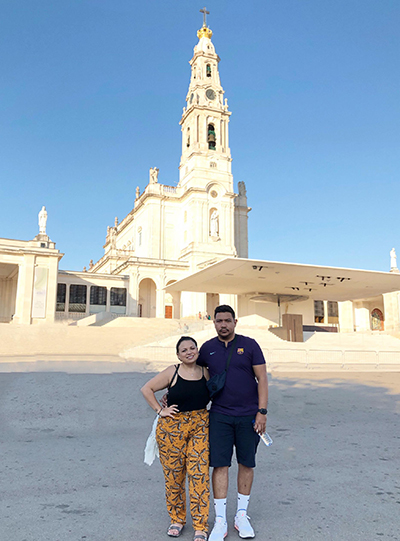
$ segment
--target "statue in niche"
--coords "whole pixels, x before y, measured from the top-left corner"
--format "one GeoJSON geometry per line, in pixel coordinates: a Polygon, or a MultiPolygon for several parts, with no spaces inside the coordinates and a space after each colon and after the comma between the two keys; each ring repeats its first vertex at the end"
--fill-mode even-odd
{"type": "Polygon", "coordinates": [[[210,217],[210,235],[213,237],[218,237],[219,231],[219,219],[217,210],[213,210],[210,217]]]}
{"type": "Polygon", "coordinates": [[[247,193],[246,190],[245,182],[241,181],[238,184],[239,195],[244,196],[246,196],[247,193]]]}
{"type": "Polygon", "coordinates": [[[159,170],[158,168],[150,168],[150,179],[149,183],[151,184],[155,184],[158,182],[158,178],[159,170]]]}
{"type": "Polygon", "coordinates": [[[38,215],[39,233],[40,234],[46,235],[46,231],[47,217],[48,215],[45,206],[42,206],[42,208],[38,215]]]}
{"type": "Polygon", "coordinates": [[[390,263],[391,269],[397,269],[397,258],[395,250],[395,248],[392,248],[390,252],[391,264],[390,263]]]}

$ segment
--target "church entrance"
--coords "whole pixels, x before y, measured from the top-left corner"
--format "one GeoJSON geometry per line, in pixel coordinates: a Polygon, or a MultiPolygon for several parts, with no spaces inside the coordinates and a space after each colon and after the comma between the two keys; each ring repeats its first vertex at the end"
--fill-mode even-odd
{"type": "Polygon", "coordinates": [[[150,278],[146,278],[141,281],[139,285],[139,305],[141,305],[141,310],[140,317],[156,317],[156,285],[154,281],[150,278]]]}
{"type": "MultiPolygon", "coordinates": [[[[180,319],[180,314],[181,292],[168,292],[165,296],[165,318],[171,318],[180,319]]],[[[166,285],[167,286],[177,281],[175,280],[170,280],[166,285]]]]}
{"type": "Polygon", "coordinates": [[[377,308],[376,308],[372,310],[371,315],[371,328],[372,330],[376,330],[383,331],[384,329],[384,318],[383,314],[381,310],[377,308]]]}
{"type": "Polygon", "coordinates": [[[17,287],[18,277],[18,265],[6,264],[0,264],[0,322],[4,322],[9,323],[14,315],[16,308],[17,287]]]}

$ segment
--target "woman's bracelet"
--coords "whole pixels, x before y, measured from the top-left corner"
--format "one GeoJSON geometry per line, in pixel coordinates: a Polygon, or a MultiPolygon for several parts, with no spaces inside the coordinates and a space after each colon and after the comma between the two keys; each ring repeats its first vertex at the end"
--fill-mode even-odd
{"type": "Polygon", "coordinates": [[[157,414],[159,417],[163,409],[163,407],[161,407],[159,411],[158,410],[157,414]]]}

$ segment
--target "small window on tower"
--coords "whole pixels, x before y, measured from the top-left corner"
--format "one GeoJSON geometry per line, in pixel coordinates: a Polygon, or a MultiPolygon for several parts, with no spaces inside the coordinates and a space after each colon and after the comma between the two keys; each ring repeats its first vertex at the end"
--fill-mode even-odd
{"type": "Polygon", "coordinates": [[[206,67],[206,75],[207,77],[211,77],[212,75],[211,69],[211,65],[209,64],[207,64],[206,67]]]}
{"type": "Polygon", "coordinates": [[[208,127],[208,138],[207,140],[209,149],[214,150],[216,149],[216,140],[215,129],[213,124],[209,124],[208,127]]]}
{"type": "Polygon", "coordinates": [[[187,130],[187,143],[186,145],[188,149],[190,146],[190,127],[188,127],[187,130]]]}

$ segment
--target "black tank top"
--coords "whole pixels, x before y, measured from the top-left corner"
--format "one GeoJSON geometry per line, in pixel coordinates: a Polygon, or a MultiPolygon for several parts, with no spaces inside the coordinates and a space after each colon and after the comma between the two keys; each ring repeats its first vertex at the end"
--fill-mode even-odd
{"type": "Polygon", "coordinates": [[[206,383],[206,379],[204,374],[200,380],[188,380],[184,379],[177,373],[179,366],[178,367],[171,381],[171,384],[175,378],[175,374],[177,375],[177,379],[176,384],[169,388],[167,401],[168,406],[176,404],[180,412],[199,410],[204,409],[210,400],[206,383]]]}

